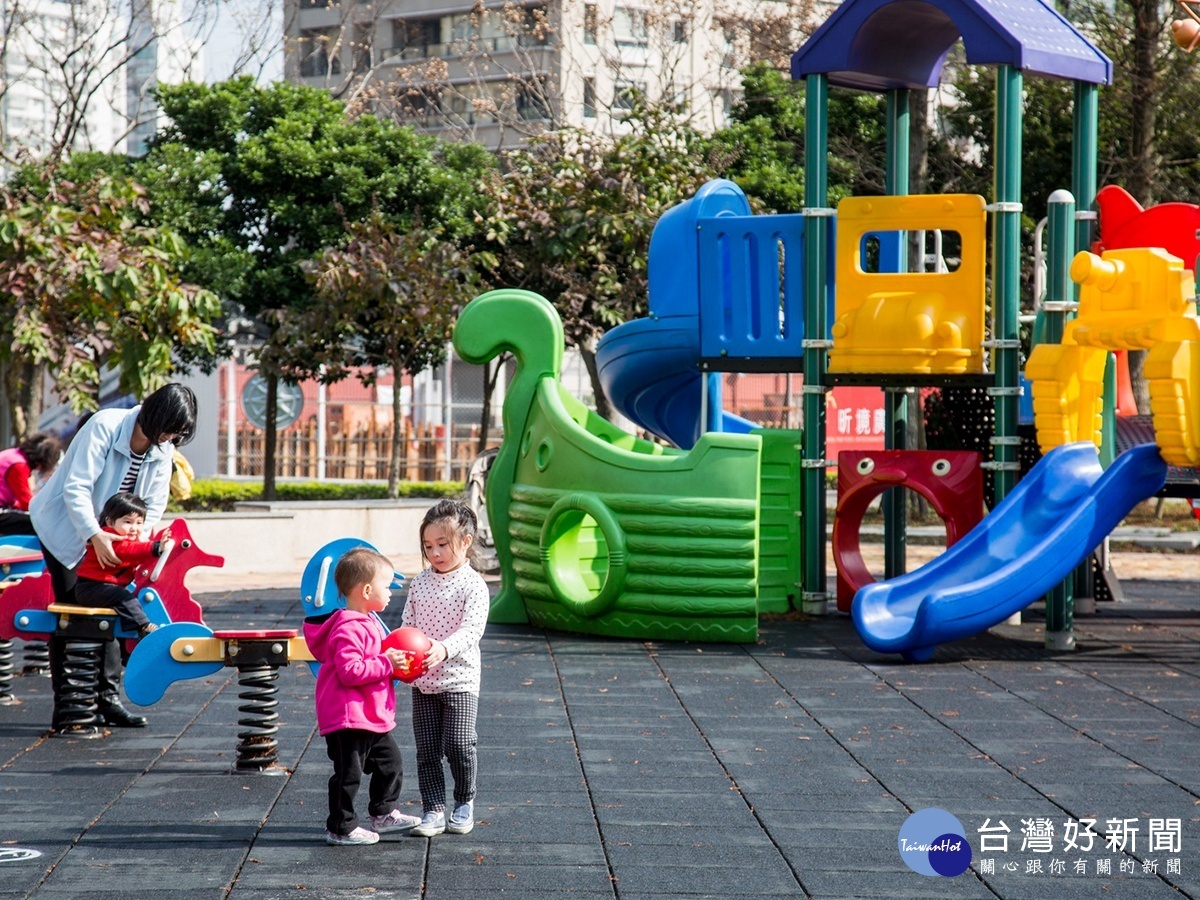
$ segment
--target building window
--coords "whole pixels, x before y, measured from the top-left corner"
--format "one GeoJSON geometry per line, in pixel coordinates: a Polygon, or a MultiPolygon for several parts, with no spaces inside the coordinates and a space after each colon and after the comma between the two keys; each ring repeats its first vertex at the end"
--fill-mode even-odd
{"type": "Polygon", "coordinates": [[[618,47],[648,47],[648,37],[649,33],[646,10],[626,7],[617,7],[614,12],[613,25],[614,37],[618,47]]]}
{"type": "Polygon", "coordinates": [[[337,41],[338,29],[313,29],[301,30],[298,43],[300,58],[300,73],[302,77],[313,77],[337,75],[341,74],[341,61],[337,54],[337,41]]]}
{"type": "Polygon", "coordinates": [[[598,13],[596,4],[585,4],[584,9],[584,43],[588,45],[596,45],[597,41],[598,21],[598,13]]]}
{"type": "Polygon", "coordinates": [[[638,99],[644,97],[646,92],[646,86],[645,82],[624,81],[616,83],[614,95],[614,110],[629,111],[633,109],[638,99]]]}
{"type": "Polygon", "coordinates": [[[393,38],[393,51],[403,59],[417,59],[441,56],[444,45],[440,44],[441,28],[440,19],[428,19],[424,20],[394,20],[392,24],[393,38]]]}
{"type": "Polygon", "coordinates": [[[583,84],[583,116],[586,118],[597,118],[597,108],[596,86],[594,77],[585,77],[583,84]]]}
{"type": "Polygon", "coordinates": [[[687,22],[681,19],[674,22],[674,43],[688,43],[687,22]]]}
{"type": "Polygon", "coordinates": [[[406,86],[399,86],[395,92],[395,96],[399,112],[403,117],[417,119],[429,124],[436,122],[440,118],[442,109],[441,99],[438,89],[434,87],[406,86]]]}
{"type": "Polygon", "coordinates": [[[352,57],[352,70],[355,74],[360,75],[367,73],[372,65],[372,29],[370,25],[358,24],[355,28],[355,39],[351,49],[352,57]]]}
{"type": "Polygon", "coordinates": [[[529,84],[521,84],[516,97],[516,107],[519,118],[523,120],[547,120],[551,117],[546,92],[547,86],[545,82],[539,79],[529,84]]]}

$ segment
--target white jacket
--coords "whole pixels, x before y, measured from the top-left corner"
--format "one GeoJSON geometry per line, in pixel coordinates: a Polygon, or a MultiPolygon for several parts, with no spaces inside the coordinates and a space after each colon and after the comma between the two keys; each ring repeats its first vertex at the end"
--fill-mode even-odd
{"type": "MultiPolygon", "coordinates": [[[[74,437],[57,469],[34,497],[29,508],[32,522],[44,549],[65,566],[73,567],[82,560],[89,538],[101,530],[97,516],[108,498],[117,493],[132,461],[130,442],[141,406],[130,409],[104,409],[92,416],[74,437]]],[[[162,518],[168,498],[173,446],[169,443],[149,447],[132,491],[145,501],[148,506],[144,530],[147,535],[162,518]]]]}

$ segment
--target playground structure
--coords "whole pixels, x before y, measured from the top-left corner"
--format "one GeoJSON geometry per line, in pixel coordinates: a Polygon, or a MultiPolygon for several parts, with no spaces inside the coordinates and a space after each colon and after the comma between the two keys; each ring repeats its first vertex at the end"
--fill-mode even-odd
{"type": "MultiPolygon", "coordinates": [[[[488,474],[487,508],[504,579],[492,620],[521,621],[582,633],[697,640],[753,640],[758,613],[793,608],[818,615],[827,609],[825,562],[825,399],[835,384],[866,384],[884,387],[889,456],[857,493],[905,486],[919,491],[941,475],[903,464],[910,393],[918,387],[986,387],[997,411],[991,458],[977,464],[994,472],[996,508],[954,544],[980,510],[942,509],[953,546],[936,563],[905,576],[903,491],[885,493],[885,584],[864,586],[855,532],[845,527],[834,559],[856,599],[841,598],[868,646],[927,660],[940,642],[978,632],[1047,594],[1047,646],[1073,647],[1072,574],[1132,506],[1162,490],[1167,465],[1194,467],[1200,447],[1194,261],[1142,248],[1120,258],[1080,256],[1074,267],[1083,287],[1079,324],[1067,324],[1076,304],[1068,272],[1076,249],[1093,243],[1091,206],[1096,198],[1097,90],[1111,80],[1111,63],[1049,6],[1034,0],[1011,2],[847,0],[793,56],[793,75],[807,86],[805,208],[797,215],[754,215],[735,184],[714,181],[660,217],[648,253],[650,315],[610,330],[596,348],[601,382],[617,410],[676,447],[663,447],[621,432],[571,400],[557,383],[562,330],[548,301],[522,291],[492,291],[466,306],[454,335],[459,355],[476,364],[509,349],[519,364],[504,410],[506,438],[488,474]],[[1018,401],[1022,391],[1018,322],[1022,78],[1026,73],[1070,80],[1075,86],[1073,185],[1052,198],[1050,282],[1034,328],[1035,419],[1046,455],[1018,487],[1018,401]],[[997,67],[994,197],[907,195],[908,91],[936,86],[947,50],[961,38],[968,62],[997,67]],[[830,84],[887,93],[887,196],[844,199],[835,211],[827,202],[825,111],[830,84]],[[1096,408],[1107,396],[1111,349],[1150,348],[1157,447],[1147,444],[1104,470],[1115,455],[1096,408]],[[719,371],[804,372],[802,432],[762,431],[722,410],[719,371]],[[956,232],[962,244],[961,260],[954,268],[909,271],[907,237],[916,230],[956,232]],[[1088,293],[1102,287],[1119,298],[1120,315],[1157,324],[1097,327],[1088,293]],[[984,282],[989,224],[992,260],[990,311],[984,282]],[[1024,577],[1030,565],[1046,571],[1038,580],[1024,577]],[[1070,537],[1053,526],[1072,522],[1070,537]]],[[[1107,240],[1176,241],[1178,236],[1122,231],[1132,218],[1122,213],[1100,231],[1107,240]]],[[[1143,214],[1167,222],[1179,217],[1154,208],[1143,214]]]]}
{"type": "MultiPolygon", "coordinates": [[[[138,633],[124,628],[113,609],[55,603],[49,573],[27,575],[0,593],[0,640],[47,641],[53,634],[65,638],[63,688],[56,700],[58,717],[65,729],[57,733],[97,737],[101,721],[98,711],[99,676],[104,642],[123,639],[133,649],[138,633]]],[[[184,582],[188,571],[198,565],[221,567],[225,560],[204,552],[195,544],[185,519],[176,519],[172,526],[172,536],[153,567],[143,566],[136,569],[132,588],[151,622],[163,626],[173,622],[199,622],[201,611],[184,582]]]]}

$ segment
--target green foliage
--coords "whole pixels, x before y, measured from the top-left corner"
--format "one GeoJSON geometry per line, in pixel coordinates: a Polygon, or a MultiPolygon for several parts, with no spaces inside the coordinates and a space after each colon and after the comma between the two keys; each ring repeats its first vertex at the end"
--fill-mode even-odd
{"type": "MultiPolygon", "coordinates": [[[[193,481],[191,498],[183,501],[171,500],[169,506],[170,512],[232,512],[236,503],[261,501],[263,497],[262,485],[255,483],[210,478],[193,481]]],[[[334,482],[279,482],[276,493],[278,501],[328,501],[387,500],[387,485],[378,482],[332,483],[334,482]]],[[[465,487],[463,482],[402,482],[397,493],[400,498],[462,498],[465,487]]]]}
{"type": "MultiPolygon", "coordinates": [[[[729,124],[711,137],[714,156],[721,161],[724,176],[736,182],[752,200],[774,213],[796,212],[805,206],[804,187],[806,96],[805,86],[767,63],[756,63],[743,70],[743,97],[734,107],[729,124]]],[[[884,161],[886,157],[885,100],[880,96],[836,89],[830,93],[828,108],[828,177],[831,203],[851,194],[880,194],[884,188],[884,161]]]]}
{"type": "MultiPolygon", "coordinates": [[[[378,213],[363,222],[350,224],[347,244],[327,250],[306,266],[319,303],[306,313],[281,319],[268,351],[282,357],[270,365],[294,381],[313,376],[331,384],[353,373],[366,385],[375,380],[378,368],[386,366],[398,377],[404,372],[415,374],[442,362],[459,311],[478,291],[479,281],[471,255],[441,237],[441,231],[426,229],[416,222],[402,231],[378,213]]],[[[392,453],[389,462],[389,488],[396,490],[401,459],[403,409],[399,389],[392,391],[392,453]]]]}
{"type": "Polygon", "coordinates": [[[171,122],[158,136],[138,172],[151,189],[157,215],[169,216],[198,248],[197,265],[209,284],[253,315],[269,309],[303,309],[313,295],[300,265],[325,248],[344,242],[346,223],[364,219],[377,210],[395,223],[410,223],[414,214],[456,236],[474,228],[476,185],[493,165],[481,150],[460,148],[446,150],[432,138],[369,115],[348,117],[343,104],[321,89],[283,82],[263,87],[244,77],[214,85],[186,84],[158,87],[159,103],[171,122]]]}
{"type": "MultiPolygon", "coordinates": [[[[478,278],[470,255],[442,238],[442,232],[413,224],[402,231],[378,212],[365,221],[348,225],[348,242],[326,250],[305,266],[320,304],[307,314],[280,322],[282,340],[276,343],[290,348],[303,348],[284,357],[280,368],[289,378],[320,377],[331,383],[346,377],[356,367],[390,366],[397,372],[417,373],[442,361],[457,313],[478,291],[478,278]]],[[[368,382],[374,377],[371,371],[361,371],[358,376],[368,382]]]]}
{"type": "MultiPolygon", "coordinates": [[[[174,351],[209,357],[215,353],[215,329],[211,323],[221,309],[215,294],[184,281],[177,270],[186,253],[182,239],[171,231],[142,224],[146,210],[145,192],[130,180],[101,174],[82,185],[64,181],[47,171],[43,181],[33,185],[27,172],[18,180],[27,187],[6,188],[0,202],[0,358],[27,377],[44,368],[51,372],[57,389],[77,411],[95,408],[100,368],[107,364],[119,370],[121,390],[142,397],[169,380],[175,370],[174,351]]],[[[30,423],[14,421],[14,428],[20,435],[30,423]]]]}
{"type": "Polygon", "coordinates": [[[639,97],[628,117],[629,129],[617,136],[570,127],[532,139],[528,145],[505,154],[503,178],[488,181],[487,236],[497,259],[494,283],[537,291],[552,301],[560,312],[568,344],[585,350],[594,339],[618,323],[646,314],[646,266],[650,235],[661,212],[686,199],[715,174],[701,135],[666,107],[646,105],[639,97]]]}

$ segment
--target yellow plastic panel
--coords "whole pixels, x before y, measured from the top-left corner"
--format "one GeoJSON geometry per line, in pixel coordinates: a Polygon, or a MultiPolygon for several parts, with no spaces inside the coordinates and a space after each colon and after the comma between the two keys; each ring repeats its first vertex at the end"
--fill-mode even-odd
{"type": "Polygon", "coordinates": [[[1182,467],[1200,467],[1200,339],[1186,342],[1156,344],[1148,353],[1143,368],[1144,375],[1148,379],[1156,441],[1162,456],[1170,464],[1182,467]]]}
{"type": "Polygon", "coordinates": [[[1184,268],[1182,261],[1157,247],[1107,251],[1100,257],[1086,251],[1077,254],[1071,265],[1071,278],[1080,285],[1078,317],[1066,326],[1064,342],[1117,350],[1146,349],[1161,341],[1187,340],[1195,330],[1195,283],[1190,271],[1184,268]]]}
{"type": "Polygon", "coordinates": [[[983,344],[985,316],[986,217],[984,199],[975,194],[850,197],[838,204],[835,318],[829,372],[834,373],[962,374],[984,372],[983,344]],[[864,235],[879,232],[930,230],[956,231],[962,238],[962,262],[954,272],[893,273],[864,271],[861,256],[864,235]]]}
{"type": "Polygon", "coordinates": [[[1090,441],[1101,446],[1102,402],[1103,378],[1107,354],[1105,350],[1074,345],[1039,344],[1034,348],[1026,365],[1026,375],[1032,382],[1034,416],[1039,445],[1043,453],[1063,444],[1079,441],[1090,441]]]}

